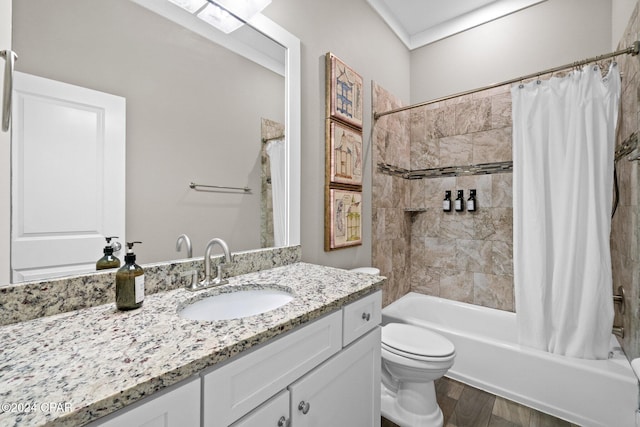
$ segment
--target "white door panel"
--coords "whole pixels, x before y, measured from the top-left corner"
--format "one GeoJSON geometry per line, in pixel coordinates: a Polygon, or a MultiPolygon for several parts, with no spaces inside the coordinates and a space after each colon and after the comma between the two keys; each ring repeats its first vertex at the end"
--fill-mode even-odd
{"type": "Polygon", "coordinates": [[[105,243],[104,236],[119,236],[122,242],[125,238],[125,98],[22,73],[16,72],[14,86],[12,145],[12,278],[14,282],[33,279],[92,271],[105,243]]]}
{"type": "MultiPolygon", "coordinates": [[[[0,200],[3,200],[0,204],[0,261],[0,284],[5,284],[10,282],[10,250],[10,173],[11,168],[10,159],[10,132],[3,132],[0,128],[0,172],[0,200]]],[[[11,38],[12,30],[12,4],[11,0],[0,0],[0,50],[12,49],[12,42],[11,38]]],[[[5,61],[0,60],[0,82],[4,82],[4,69],[5,61]]],[[[0,83],[0,99],[2,99],[5,90],[4,84],[0,83]]]]}

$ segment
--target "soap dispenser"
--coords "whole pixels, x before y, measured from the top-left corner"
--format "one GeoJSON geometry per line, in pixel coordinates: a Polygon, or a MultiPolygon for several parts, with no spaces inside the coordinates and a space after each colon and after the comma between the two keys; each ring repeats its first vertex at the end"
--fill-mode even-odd
{"type": "Polygon", "coordinates": [[[105,237],[107,244],[103,250],[104,256],[96,262],[96,270],[111,269],[120,267],[121,263],[119,259],[113,255],[114,249],[111,239],[119,238],[116,236],[112,236],[108,237],[105,237]]]}
{"type": "Polygon", "coordinates": [[[137,257],[133,252],[133,246],[142,242],[137,241],[126,243],[128,249],[124,259],[126,264],[118,270],[116,274],[116,306],[118,310],[131,310],[141,307],[144,299],[144,271],[140,266],[135,263],[137,257]]]}
{"type": "Polygon", "coordinates": [[[457,197],[454,202],[455,206],[455,211],[458,212],[462,212],[464,209],[464,201],[463,190],[458,190],[457,193],[457,197]]]}
{"type": "Polygon", "coordinates": [[[443,211],[446,212],[450,212],[451,210],[451,191],[445,191],[445,197],[443,201],[443,211]]]}
{"type": "Polygon", "coordinates": [[[470,192],[470,196],[467,201],[466,206],[467,204],[467,210],[468,212],[472,212],[476,211],[476,190],[471,188],[470,192]]]}

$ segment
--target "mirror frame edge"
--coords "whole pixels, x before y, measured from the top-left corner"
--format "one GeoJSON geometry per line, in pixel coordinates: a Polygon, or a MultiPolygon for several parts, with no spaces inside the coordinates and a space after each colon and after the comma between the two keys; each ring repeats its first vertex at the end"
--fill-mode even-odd
{"type": "Polygon", "coordinates": [[[285,68],[285,131],[287,168],[286,173],[287,192],[286,221],[287,226],[286,235],[287,246],[296,246],[301,244],[300,238],[301,216],[300,196],[301,190],[301,54],[300,40],[292,34],[262,14],[258,14],[248,22],[250,26],[281,45],[286,49],[285,68]],[[298,176],[297,180],[291,178],[298,176]]]}

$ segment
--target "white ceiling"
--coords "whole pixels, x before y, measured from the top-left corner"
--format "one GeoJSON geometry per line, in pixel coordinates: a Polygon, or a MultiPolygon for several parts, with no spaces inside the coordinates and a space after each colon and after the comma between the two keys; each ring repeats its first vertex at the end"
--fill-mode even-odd
{"type": "Polygon", "coordinates": [[[547,0],[366,0],[384,20],[410,50],[426,45],[525,8],[547,0]]]}

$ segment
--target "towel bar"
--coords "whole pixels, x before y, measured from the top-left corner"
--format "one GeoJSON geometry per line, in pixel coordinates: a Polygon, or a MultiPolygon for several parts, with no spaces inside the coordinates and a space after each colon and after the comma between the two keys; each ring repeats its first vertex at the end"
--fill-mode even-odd
{"type": "Polygon", "coordinates": [[[233,190],[243,191],[246,193],[250,193],[251,189],[248,187],[233,187],[223,186],[209,185],[197,184],[193,182],[191,182],[189,186],[192,189],[196,189],[197,191],[197,187],[210,188],[216,189],[233,190]]]}

